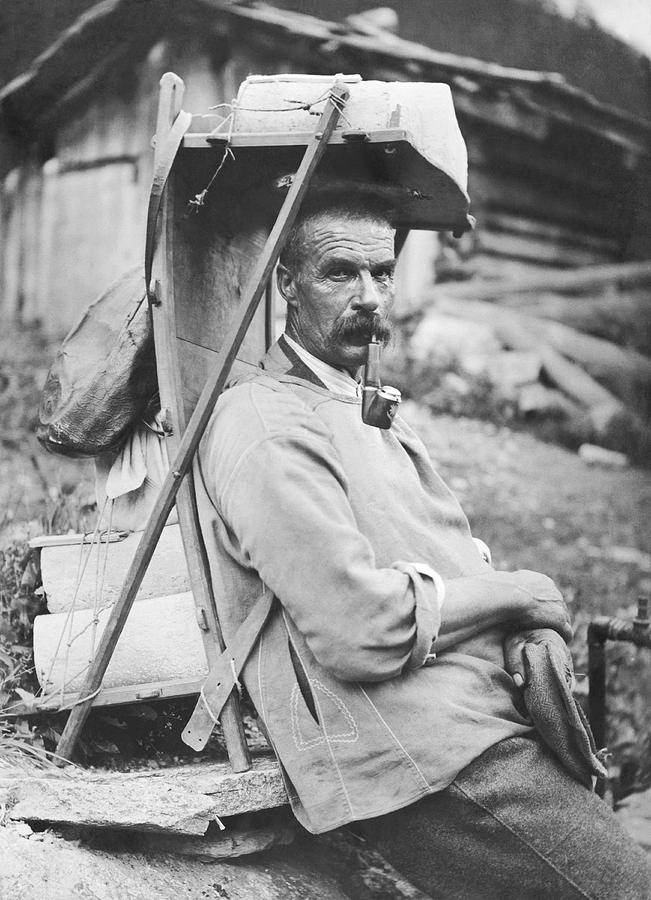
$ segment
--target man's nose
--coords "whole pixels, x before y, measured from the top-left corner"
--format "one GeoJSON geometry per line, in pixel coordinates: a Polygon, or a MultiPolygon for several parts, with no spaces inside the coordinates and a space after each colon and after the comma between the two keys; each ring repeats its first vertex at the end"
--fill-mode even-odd
{"type": "Polygon", "coordinates": [[[356,293],[351,305],[353,309],[362,309],[368,312],[375,312],[380,305],[381,299],[376,285],[370,272],[361,272],[356,293]]]}

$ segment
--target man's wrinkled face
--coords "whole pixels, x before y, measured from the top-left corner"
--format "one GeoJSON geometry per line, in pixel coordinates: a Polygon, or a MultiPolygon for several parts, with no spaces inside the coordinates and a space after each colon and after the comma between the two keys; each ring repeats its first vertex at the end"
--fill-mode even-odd
{"type": "Polygon", "coordinates": [[[366,363],[366,347],[374,333],[377,339],[386,343],[391,335],[387,317],[393,301],[394,247],[394,231],[388,224],[373,218],[351,218],[325,213],[306,221],[301,228],[303,243],[300,261],[292,272],[279,265],[278,280],[279,289],[288,304],[287,331],[298,343],[315,356],[334,366],[353,370],[366,363]]]}

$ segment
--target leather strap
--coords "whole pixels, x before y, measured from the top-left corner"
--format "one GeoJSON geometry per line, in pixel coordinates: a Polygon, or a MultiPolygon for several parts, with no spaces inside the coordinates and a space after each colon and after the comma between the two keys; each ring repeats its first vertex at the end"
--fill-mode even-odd
{"type": "Polygon", "coordinates": [[[205,746],[227,700],[238,680],[240,674],[261,633],[274,605],[275,596],[267,590],[256,603],[236,633],[233,639],[212,666],[202,686],[200,696],[194,711],[182,734],[183,742],[195,749],[200,750],[205,746]]]}
{"type": "Polygon", "coordinates": [[[153,260],[155,249],[156,226],[161,206],[163,192],[173,164],[184,136],[191,124],[192,116],[189,112],[180,111],[173,124],[158,155],[149,199],[147,217],[145,254],[145,282],[148,298],[152,301],[151,290],[151,280],[153,260]]]}

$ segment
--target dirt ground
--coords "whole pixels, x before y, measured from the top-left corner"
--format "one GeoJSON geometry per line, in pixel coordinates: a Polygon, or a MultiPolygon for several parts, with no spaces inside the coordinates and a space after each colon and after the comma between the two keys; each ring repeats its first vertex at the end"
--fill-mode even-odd
{"type": "MultiPolygon", "coordinates": [[[[438,468],[465,508],[474,534],[484,539],[491,548],[497,569],[532,568],[554,577],[570,602],[576,625],[574,648],[577,673],[586,673],[586,624],[594,614],[633,615],[638,594],[651,591],[651,471],[632,468],[612,470],[587,466],[574,452],[538,440],[531,435],[478,420],[437,416],[409,401],[403,412],[423,437],[438,468]]],[[[94,516],[92,470],[90,462],[65,460],[43,452],[33,436],[39,392],[55,349],[42,340],[38,331],[21,329],[4,335],[0,368],[0,413],[4,422],[0,442],[0,551],[37,533],[91,529],[94,516]]],[[[614,756],[613,773],[621,778],[621,792],[651,785],[651,653],[625,645],[609,645],[609,737],[614,756]]],[[[587,679],[578,676],[578,694],[587,694],[587,679]]]]}

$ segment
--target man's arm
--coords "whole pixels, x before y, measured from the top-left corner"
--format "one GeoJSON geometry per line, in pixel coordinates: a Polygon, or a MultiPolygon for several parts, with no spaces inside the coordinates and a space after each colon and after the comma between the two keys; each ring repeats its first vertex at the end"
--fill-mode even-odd
{"type": "Polygon", "coordinates": [[[510,573],[495,571],[474,577],[453,579],[446,582],[446,595],[442,613],[441,627],[433,648],[437,652],[449,649],[461,642],[493,627],[500,627],[507,633],[517,633],[539,628],[552,629],[568,641],[572,636],[569,615],[562,596],[551,579],[537,572],[523,570],[510,573]]]}

